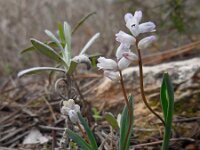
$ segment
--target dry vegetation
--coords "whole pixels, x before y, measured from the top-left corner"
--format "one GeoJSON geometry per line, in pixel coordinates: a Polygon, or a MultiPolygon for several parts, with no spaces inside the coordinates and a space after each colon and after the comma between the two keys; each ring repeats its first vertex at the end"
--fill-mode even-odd
{"type": "MultiPolygon", "coordinates": [[[[128,11],[134,12],[135,9],[140,8],[144,11],[144,16],[145,20],[154,20],[158,26],[157,32],[159,39],[149,51],[143,52],[145,56],[145,64],[150,65],[166,61],[183,59],[192,57],[199,56],[200,34],[200,29],[198,26],[200,23],[200,1],[196,0],[187,1],[181,0],[156,0],[152,2],[148,0],[141,1],[139,0],[60,0],[0,0],[0,44],[1,48],[0,63],[0,136],[0,146],[9,147],[23,147],[22,141],[29,131],[30,127],[37,126],[43,134],[49,135],[53,135],[53,141],[58,141],[62,135],[64,122],[60,116],[59,105],[60,99],[53,89],[53,84],[49,84],[48,78],[44,75],[36,75],[32,77],[27,77],[20,80],[15,77],[19,70],[30,67],[30,65],[37,66],[53,65],[51,61],[35,52],[28,53],[21,56],[20,51],[30,45],[29,39],[33,37],[42,41],[49,40],[43,30],[48,29],[55,33],[58,22],[68,21],[73,27],[82,17],[91,12],[96,12],[96,14],[89,18],[77,31],[73,37],[73,53],[77,54],[79,50],[92,35],[97,32],[101,33],[100,39],[92,46],[91,53],[98,52],[109,56],[113,56],[116,48],[118,46],[114,38],[115,33],[120,29],[127,31],[124,25],[123,18],[124,13],[128,11]],[[48,126],[59,127],[53,129],[48,126]],[[166,51],[177,47],[178,49],[166,51]],[[46,77],[42,81],[41,77],[46,77]],[[11,130],[13,134],[8,134],[11,130]]],[[[176,118],[184,121],[177,121],[177,124],[184,124],[183,130],[194,130],[190,128],[193,126],[195,132],[185,134],[186,138],[174,144],[176,148],[194,146],[194,144],[199,145],[199,140],[195,143],[195,139],[199,139],[199,117],[194,116],[199,114],[199,110],[192,110],[193,120],[187,120],[188,118],[184,118],[184,111],[180,110],[179,114],[183,115],[176,118]],[[187,124],[191,122],[195,124],[187,124]]],[[[91,100],[95,97],[89,97],[92,88],[99,85],[102,80],[98,80],[103,76],[92,73],[75,76],[81,86],[82,94],[91,100]]],[[[100,121],[101,126],[98,128],[93,127],[100,141],[109,135],[108,132],[110,130],[104,121],[100,121]],[[104,131],[104,134],[99,133],[104,131]]],[[[133,140],[132,143],[137,144],[155,141],[161,137],[157,131],[155,135],[142,141],[133,140]]],[[[181,137],[183,132],[180,127],[178,132],[174,131],[175,137],[181,137]]],[[[82,104],[85,112],[90,108],[90,103],[82,104]]],[[[94,119],[87,113],[89,120],[93,123],[94,119]]],[[[113,91],[109,93],[116,93],[117,89],[113,91]]],[[[196,99],[200,98],[197,92],[196,99]]],[[[147,131],[141,128],[142,133],[147,131]]],[[[53,77],[52,83],[56,80],[53,77]]],[[[194,79],[199,81],[199,77],[194,79]]],[[[200,91],[197,86],[196,91],[200,91]]],[[[98,109],[103,110],[102,106],[98,109]]],[[[146,112],[142,112],[144,116],[146,112]]],[[[137,132],[141,132],[139,128],[137,132]]],[[[187,108],[184,104],[184,109],[187,108]]]]}

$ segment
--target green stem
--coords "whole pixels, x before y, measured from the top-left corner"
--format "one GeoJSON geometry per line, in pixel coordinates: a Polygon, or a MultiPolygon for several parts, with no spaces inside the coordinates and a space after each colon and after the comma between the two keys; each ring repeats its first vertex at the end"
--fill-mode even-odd
{"type": "Polygon", "coordinates": [[[150,107],[145,96],[144,91],[143,76],[142,58],[140,50],[138,47],[138,40],[136,40],[136,47],[138,55],[139,72],[140,76],[140,87],[142,99],[147,108],[161,121],[164,126],[165,124],[165,123],[163,119],[150,107]]]}
{"type": "Polygon", "coordinates": [[[171,131],[171,127],[170,127],[166,125],[164,130],[164,134],[162,146],[162,150],[168,150],[168,146],[169,144],[171,131]]]}

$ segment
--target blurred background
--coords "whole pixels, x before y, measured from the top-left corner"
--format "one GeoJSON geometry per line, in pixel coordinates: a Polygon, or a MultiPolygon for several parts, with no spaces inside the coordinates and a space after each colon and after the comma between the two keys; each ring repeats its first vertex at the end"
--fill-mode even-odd
{"type": "Polygon", "coordinates": [[[96,12],[96,14],[89,18],[77,31],[73,37],[73,42],[72,46],[74,54],[77,54],[91,36],[97,32],[101,32],[101,37],[92,47],[89,53],[98,52],[105,55],[113,56],[118,44],[115,40],[115,34],[120,30],[127,31],[123,17],[126,12],[133,12],[137,9],[141,9],[143,12],[143,20],[147,21],[150,19],[156,23],[157,29],[158,40],[149,51],[143,51],[144,55],[157,52],[158,51],[162,51],[182,46],[196,40],[200,37],[200,8],[199,10],[200,0],[142,0],[144,1],[136,0],[58,0],[1,0],[0,3],[0,50],[0,83],[2,83],[3,78],[8,75],[15,76],[19,70],[33,66],[46,66],[44,65],[52,66],[51,61],[47,58],[40,55],[36,52],[31,52],[21,55],[19,51],[31,45],[29,39],[32,37],[42,41],[49,41],[43,30],[47,29],[56,34],[57,24],[59,22],[67,21],[72,27],[84,16],[91,12],[96,12]]]}

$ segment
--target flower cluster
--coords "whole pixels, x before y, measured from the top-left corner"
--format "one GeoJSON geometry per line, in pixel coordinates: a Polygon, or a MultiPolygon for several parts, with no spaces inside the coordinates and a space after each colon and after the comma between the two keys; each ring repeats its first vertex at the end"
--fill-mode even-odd
{"type": "Polygon", "coordinates": [[[66,116],[68,116],[71,122],[73,123],[77,123],[79,121],[77,113],[80,112],[80,106],[76,104],[75,103],[73,99],[69,99],[68,101],[63,101],[63,105],[61,109],[61,113],[66,116]]]}
{"type": "Polygon", "coordinates": [[[142,33],[153,32],[155,31],[155,24],[152,22],[148,22],[142,23],[140,24],[142,17],[142,12],[140,11],[136,11],[133,16],[131,13],[129,13],[125,14],[124,18],[126,25],[126,26],[130,31],[132,35],[126,33],[122,31],[119,31],[116,35],[116,41],[120,43],[120,44],[116,51],[116,55],[117,61],[116,61],[102,57],[99,58],[98,61],[97,67],[104,70],[104,75],[109,78],[113,80],[117,80],[119,77],[119,73],[116,71],[120,71],[126,68],[130,65],[132,61],[137,60],[137,55],[132,52],[131,51],[131,46],[135,44],[138,49],[144,49],[148,47],[152,42],[156,40],[156,36],[149,36],[144,38],[139,41],[138,42],[137,36],[142,33]]]}

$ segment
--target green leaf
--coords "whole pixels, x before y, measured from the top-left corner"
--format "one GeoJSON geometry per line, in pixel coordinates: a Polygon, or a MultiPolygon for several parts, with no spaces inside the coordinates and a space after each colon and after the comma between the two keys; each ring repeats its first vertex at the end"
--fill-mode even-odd
{"type": "Polygon", "coordinates": [[[71,139],[76,143],[84,150],[93,150],[91,146],[90,148],[90,145],[77,134],[70,130],[71,129],[66,129],[66,132],[71,139]]]}
{"type": "Polygon", "coordinates": [[[78,63],[74,61],[71,61],[70,64],[69,68],[67,72],[70,76],[74,71],[76,68],[78,63]]]}
{"type": "Polygon", "coordinates": [[[31,42],[36,49],[43,54],[59,63],[65,64],[66,66],[66,64],[63,59],[59,56],[60,55],[49,46],[48,45],[41,42],[35,39],[31,39],[31,42]]]}
{"type": "Polygon", "coordinates": [[[111,125],[113,129],[119,129],[119,127],[117,121],[113,115],[112,113],[106,113],[104,117],[105,117],[106,121],[111,125]]]}
{"type": "Polygon", "coordinates": [[[81,19],[75,26],[72,30],[72,34],[74,34],[74,33],[86,20],[93,15],[97,13],[96,12],[92,12],[88,14],[81,19]]]}
{"type": "Polygon", "coordinates": [[[161,99],[161,104],[163,112],[165,123],[165,128],[164,135],[163,139],[162,150],[167,150],[168,148],[169,141],[171,132],[172,121],[173,117],[174,107],[174,95],[173,86],[172,84],[169,76],[168,73],[164,73],[163,77],[163,81],[162,82],[160,94],[161,96],[160,101],[161,99]]]}
{"type": "Polygon", "coordinates": [[[96,33],[96,34],[91,37],[93,38],[90,38],[88,42],[86,44],[81,51],[79,55],[84,54],[89,47],[94,43],[97,38],[99,38],[100,34],[101,33],[96,33]]]}
{"type": "Polygon", "coordinates": [[[65,70],[57,68],[51,67],[35,67],[33,68],[27,69],[19,72],[18,75],[18,77],[21,77],[25,75],[29,75],[39,73],[45,71],[57,71],[65,73],[65,70]]]}
{"type": "Polygon", "coordinates": [[[65,61],[68,65],[69,67],[71,58],[71,53],[69,52],[68,45],[66,43],[63,53],[63,57],[65,61]]]}
{"type": "Polygon", "coordinates": [[[98,148],[95,137],[94,136],[87,123],[80,113],[78,113],[78,115],[79,119],[85,130],[89,139],[90,143],[92,147],[92,150],[98,150],[98,148]]]}
{"type": "Polygon", "coordinates": [[[55,42],[60,49],[60,50],[64,50],[61,44],[61,43],[51,31],[47,30],[45,30],[45,33],[50,37],[53,42],[55,42]]]}
{"type": "Polygon", "coordinates": [[[120,137],[119,146],[120,150],[125,150],[129,150],[130,143],[130,139],[132,131],[133,123],[133,98],[134,97],[130,96],[128,98],[129,102],[130,107],[131,105],[131,110],[132,114],[131,112],[132,117],[131,132],[128,133],[128,138],[127,142],[125,146],[125,149],[124,148],[125,141],[129,126],[130,122],[130,119],[127,106],[125,106],[122,112],[120,124],[120,137]]]}
{"type": "Polygon", "coordinates": [[[58,25],[58,34],[60,39],[62,43],[65,43],[65,38],[62,24],[59,22],[58,25]]]}
{"type": "MultiPolygon", "coordinates": [[[[27,48],[20,51],[21,54],[31,51],[35,50],[37,49],[33,46],[31,46],[27,48]]],[[[58,45],[54,42],[51,41],[47,42],[43,42],[49,46],[54,47],[56,47],[58,45]]]]}
{"type": "Polygon", "coordinates": [[[64,22],[64,34],[65,40],[68,46],[68,48],[70,51],[71,54],[71,29],[70,25],[66,22],[64,22]]]}

